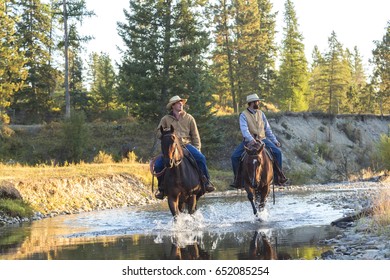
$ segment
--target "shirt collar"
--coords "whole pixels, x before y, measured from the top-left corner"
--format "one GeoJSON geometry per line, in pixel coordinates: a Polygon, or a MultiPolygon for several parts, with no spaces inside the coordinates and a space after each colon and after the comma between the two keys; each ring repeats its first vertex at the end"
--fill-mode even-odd
{"type": "Polygon", "coordinates": [[[250,113],[255,114],[256,114],[257,110],[253,109],[252,110],[249,106],[247,109],[250,113]]]}

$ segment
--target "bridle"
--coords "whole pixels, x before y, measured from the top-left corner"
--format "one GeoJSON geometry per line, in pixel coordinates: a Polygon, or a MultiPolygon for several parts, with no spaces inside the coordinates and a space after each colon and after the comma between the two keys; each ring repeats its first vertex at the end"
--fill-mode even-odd
{"type": "Polygon", "coordinates": [[[168,149],[168,155],[166,155],[164,150],[162,147],[165,168],[170,168],[177,167],[182,162],[182,158],[180,155],[179,148],[180,150],[180,144],[177,138],[178,137],[171,133],[167,133],[167,134],[162,135],[162,146],[164,141],[166,142],[168,140],[163,140],[169,137],[169,140],[172,140],[172,143],[169,144],[168,149]],[[168,163],[170,164],[168,166],[167,162],[168,163]]]}
{"type": "Polygon", "coordinates": [[[249,181],[251,183],[252,188],[256,188],[260,182],[260,177],[259,179],[255,178],[257,177],[256,175],[261,173],[261,158],[260,154],[251,155],[247,153],[246,156],[249,157],[248,160],[248,165],[251,160],[251,164],[253,167],[253,171],[250,175],[248,171],[249,181]]]}

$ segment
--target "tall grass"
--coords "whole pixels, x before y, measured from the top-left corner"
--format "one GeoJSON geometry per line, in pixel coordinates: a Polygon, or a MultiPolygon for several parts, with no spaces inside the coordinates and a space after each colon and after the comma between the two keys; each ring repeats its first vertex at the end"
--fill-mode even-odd
{"type": "Polygon", "coordinates": [[[386,189],[381,191],[376,202],[375,201],[373,220],[375,224],[378,229],[385,232],[390,235],[390,189],[386,189]]]}

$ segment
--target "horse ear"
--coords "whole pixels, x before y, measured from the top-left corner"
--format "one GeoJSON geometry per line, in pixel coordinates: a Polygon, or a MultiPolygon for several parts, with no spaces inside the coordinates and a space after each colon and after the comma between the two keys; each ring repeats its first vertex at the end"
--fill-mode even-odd
{"type": "Polygon", "coordinates": [[[172,124],[170,128],[172,133],[174,132],[174,128],[172,124]]]}

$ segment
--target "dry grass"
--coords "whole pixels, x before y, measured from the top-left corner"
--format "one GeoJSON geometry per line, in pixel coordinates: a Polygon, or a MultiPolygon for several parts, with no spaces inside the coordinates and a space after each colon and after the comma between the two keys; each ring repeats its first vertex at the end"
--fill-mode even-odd
{"type": "Polygon", "coordinates": [[[113,162],[107,163],[82,163],[78,164],[66,164],[65,166],[45,165],[45,164],[33,166],[34,167],[18,164],[0,164],[0,180],[18,180],[22,181],[27,180],[29,181],[51,179],[68,179],[82,177],[92,178],[110,176],[108,175],[127,174],[134,175],[142,180],[146,184],[151,183],[151,175],[149,171],[149,165],[145,164],[128,162],[123,162],[117,163],[113,162]]]}
{"type": "Polygon", "coordinates": [[[374,207],[374,213],[373,217],[374,221],[378,228],[383,230],[387,228],[388,232],[390,229],[390,189],[385,189],[380,192],[380,193],[374,207]]]}

